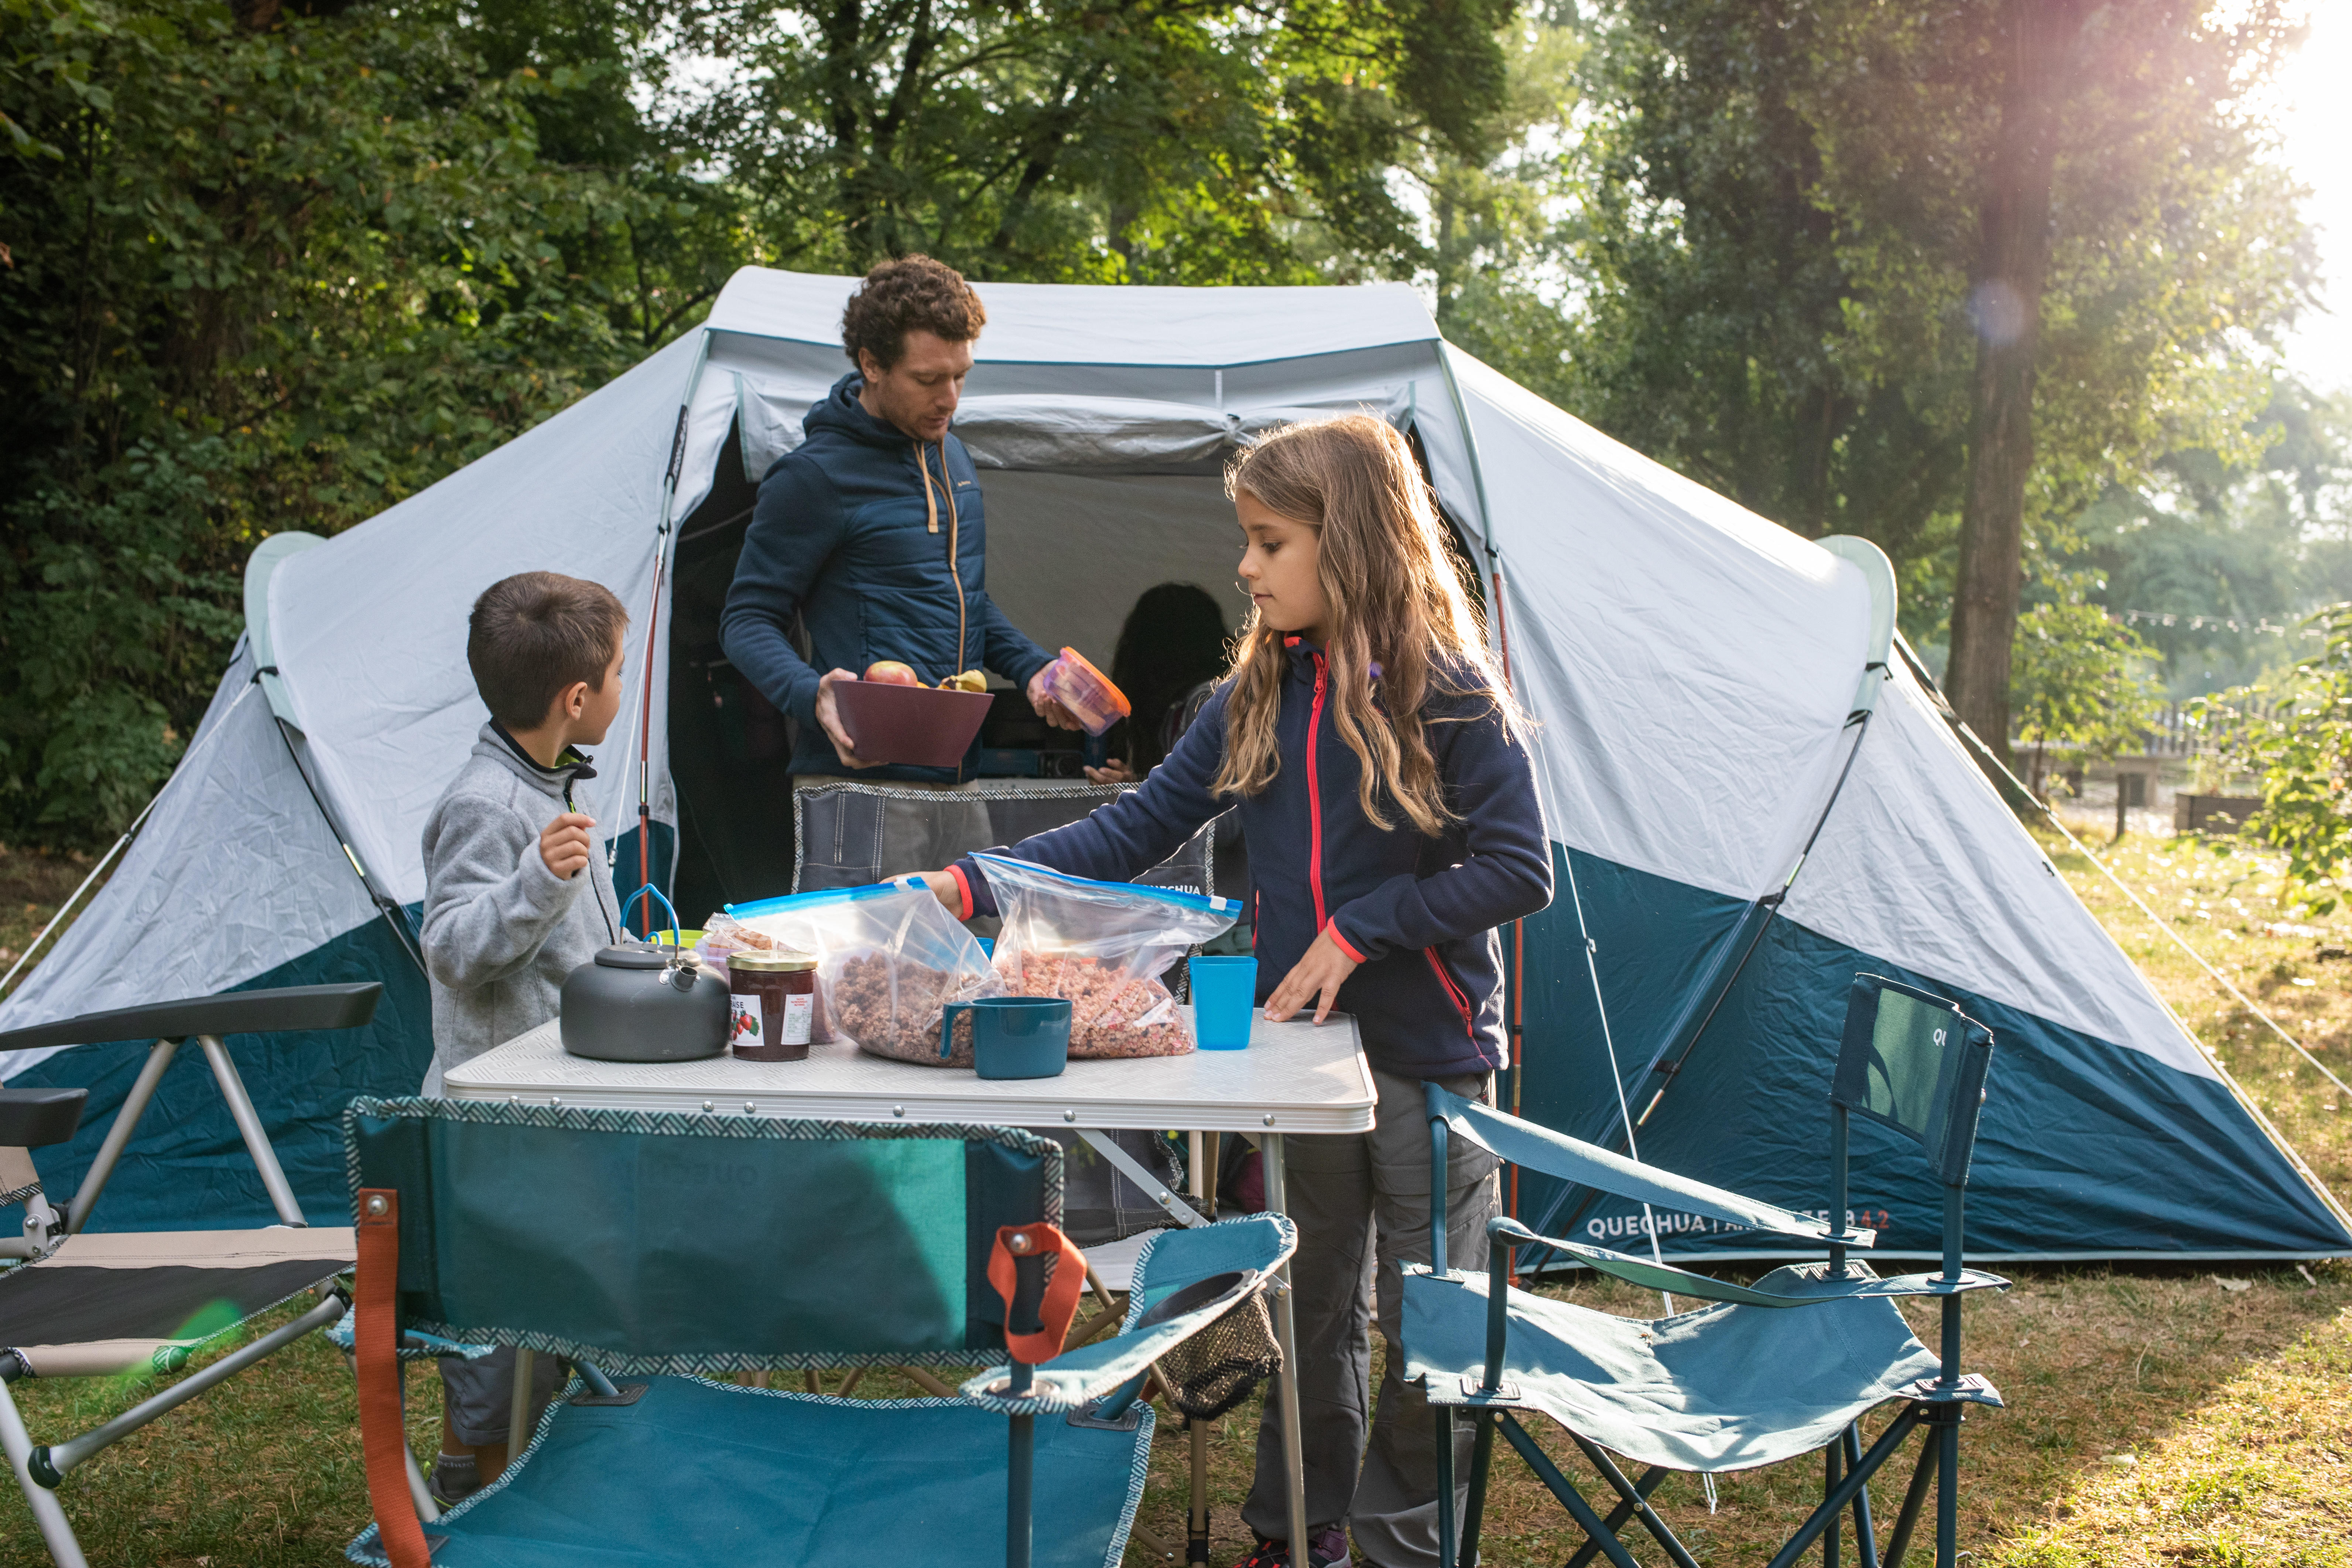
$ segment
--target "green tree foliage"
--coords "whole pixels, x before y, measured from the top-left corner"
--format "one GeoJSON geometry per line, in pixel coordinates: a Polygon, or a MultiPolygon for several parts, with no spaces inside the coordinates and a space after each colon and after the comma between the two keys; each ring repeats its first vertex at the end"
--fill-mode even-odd
{"type": "Polygon", "coordinates": [[[611,89],[591,70],[489,72],[464,37],[423,12],[367,9],[252,28],[223,6],[185,0],[12,0],[0,13],[0,57],[9,59],[8,145],[0,159],[0,810],[14,833],[67,837],[121,825],[161,780],[208,693],[237,628],[236,576],[253,542],[285,527],[331,531],[370,515],[564,404],[632,359],[644,300],[613,252],[634,222],[675,220],[676,201],[600,172],[556,165],[538,149],[539,119],[611,89]]]}
{"type": "MultiPolygon", "coordinates": [[[[2002,5],[1988,0],[1895,6],[1850,0],[1612,0],[1600,9],[1580,83],[1587,125],[1566,153],[1563,188],[1577,203],[1544,258],[1570,281],[1554,295],[1524,284],[1504,329],[1469,345],[1601,427],[1800,532],[1861,532],[1885,546],[1903,576],[1906,630],[1921,642],[1941,640],[1961,506],[1980,313],[1972,310],[1983,181],[2000,120],[2002,5]],[[1569,305],[1548,327],[1528,296],[1569,305]]],[[[2301,298],[2311,267],[2308,239],[2244,88],[2272,69],[2292,37],[2272,7],[2243,7],[2225,25],[2187,0],[2120,0],[2096,8],[2067,80],[2059,121],[2034,407],[2028,548],[2072,548],[2065,528],[2112,482],[2137,483],[2163,454],[2200,445],[2242,461],[2269,391],[2270,342],[2301,298]]]]}
{"type": "Polygon", "coordinates": [[[1300,281],[1410,273],[1427,247],[1387,177],[1402,152],[1424,135],[1463,153],[1484,148],[1487,120],[1504,88],[1505,58],[1496,30],[1512,16],[1510,0],[1302,0],[1262,6],[1224,0],[1053,0],[1016,6],[988,0],[805,4],[792,0],[707,0],[688,23],[688,39],[730,68],[688,107],[696,139],[742,184],[764,254],[795,268],[861,270],[887,255],[925,250],[982,278],[1177,282],[1300,281]]]}
{"type": "Polygon", "coordinates": [[[924,0],[912,4],[593,0],[0,0],[0,835],[70,841],[127,822],[166,773],[205,702],[238,627],[237,575],[255,542],[285,528],[329,533],[373,515],[560,408],[694,322],[742,261],[857,271],[886,255],[926,248],[982,277],[1213,282],[1409,275],[1430,257],[1418,214],[1388,177],[1404,156],[1473,165],[1489,150],[1507,74],[1507,0],[1387,0],[1262,6],[1223,0],[924,0]]]}
{"type": "Polygon", "coordinates": [[[2352,884],[2352,602],[2323,611],[2312,623],[2324,636],[2324,649],[2271,687],[2243,687],[2200,702],[2200,715],[2231,765],[2259,779],[2263,803],[2248,829],[2287,854],[2289,879],[2302,887],[2315,914],[2329,914],[2352,884]]]}
{"type": "Polygon", "coordinates": [[[2039,789],[2044,747],[2055,743],[2080,756],[2105,758],[2139,744],[2160,699],[2160,689],[2143,671],[2153,651],[2142,638],[2076,592],[2031,606],[2020,616],[2012,655],[2012,694],[2018,738],[2034,750],[2033,785],[2039,789]]]}

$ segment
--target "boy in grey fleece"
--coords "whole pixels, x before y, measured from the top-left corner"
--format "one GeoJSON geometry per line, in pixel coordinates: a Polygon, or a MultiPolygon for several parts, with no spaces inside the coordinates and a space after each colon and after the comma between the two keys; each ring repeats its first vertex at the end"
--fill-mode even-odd
{"type": "Polygon", "coordinates": [[[555,1016],[562,980],[602,948],[620,942],[621,922],[612,881],[593,855],[585,868],[559,879],[541,850],[542,838],[565,816],[577,816],[573,784],[595,775],[586,757],[568,748],[551,769],[531,757],[493,721],[483,726],[466,763],[430,813],[422,840],[426,878],[423,943],[429,976],[436,1067],[442,1073],[555,1016]]]}
{"type": "MultiPolygon", "coordinates": [[[[437,1094],[443,1072],[556,1016],[564,977],[623,935],[614,889],[592,837],[594,823],[576,807],[573,784],[595,774],[578,745],[601,743],[619,710],[625,609],[604,586],[551,573],[527,573],[495,583],[475,604],[470,618],[467,658],[491,719],[428,817],[422,842],[426,881],[422,942],[428,975],[436,1056],[424,1091],[437,1094]]],[[[507,1461],[516,1354],[504,1347],[478,1360],[442,1357],[446,1429],[430,1485],[444,1504],[458,1500],[497,1477],[507,1461]]],[[[534,1399],[551,1395],[559,1365],[551,1356],[538,1363],[534,1399]]]]}

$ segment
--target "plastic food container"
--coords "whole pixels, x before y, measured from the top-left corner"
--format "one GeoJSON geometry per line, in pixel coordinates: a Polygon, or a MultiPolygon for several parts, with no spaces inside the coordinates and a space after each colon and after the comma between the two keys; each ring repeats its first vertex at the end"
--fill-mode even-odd
{"type": "Polygon", "coordinates": [[[1047,691],[1076,717],[1090,736],[1100,737],[1111,725],[1132,712],[1129,701],[1118,687],[1076,650],[1065,646],[1058,658],[1046,666],[1044,672],[1047,691]]]}

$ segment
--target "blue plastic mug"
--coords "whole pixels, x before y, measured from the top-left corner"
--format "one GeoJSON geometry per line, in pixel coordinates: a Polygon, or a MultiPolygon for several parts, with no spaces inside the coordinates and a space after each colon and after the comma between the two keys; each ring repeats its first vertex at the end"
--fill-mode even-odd
{"type": "Polygon", "coordinates": [[[1248,1046],[1255,1008],[1256,959],[1246,956],[1196,956],[1188,960],[1197,1045],[1206,1050],[1242,1049],[1248,1046]]]}
{"type": "Polygon", "coordinates": [[[1040,1079],[1060,1075],[1066,1068],[1072,1017],[1071,1003],[1063,997],[985,997],[947,1004],[941,1011],[940,1058],[952,1056],[954,1022],[959,1014],[969,1013],[975,1069],[980,1078],[996,1079],[1040,1079]]]}

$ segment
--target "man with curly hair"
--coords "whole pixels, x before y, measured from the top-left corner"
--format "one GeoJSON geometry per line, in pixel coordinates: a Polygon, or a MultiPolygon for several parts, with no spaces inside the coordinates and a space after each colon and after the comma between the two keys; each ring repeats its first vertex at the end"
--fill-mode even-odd
{"type": "Polygon", "coordinates": [[[908,664],[927,686],[974,667],[1009,679],[1049,722],[1074,729],[1076,722],[1045,693],[1039,675],[1052,657],[1015,628],[985,593],[985,513],[973,464],[950,427],[986,315],[982,301],[956,270],[919,254],[877,265],[849,300],[843,321],[844,349],[855,366],[806,416],[804,443],[778,460],[763,479],[721,621],[721,640],[729,658],[772,703],[799,721],[794,775],[841,774],[948,784],[971,776],[970,764],[953,769],[879,766],[858,755],[837,714],[833,688],[886,659],[908,664]],[[812,657],[803,658],[792,638],[796,620],[805,631],[812,657]]]}

